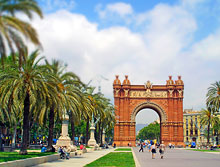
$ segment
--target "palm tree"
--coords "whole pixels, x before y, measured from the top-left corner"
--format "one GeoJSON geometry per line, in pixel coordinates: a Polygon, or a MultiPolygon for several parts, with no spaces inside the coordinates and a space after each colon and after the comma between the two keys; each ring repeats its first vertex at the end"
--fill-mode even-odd
{"type": "Polygon", "coordinates": [[[101,138],[102,138],[103,127],[102,124],[103,126],[103,121],[104,121],[106,117],[106,113],[105,110],[107,106],[106,99],[102,94],[98,93],[96,97],[96,101],[95,99],[96,104],[95,108],[97,112],[95,113],[97,113],[95,117],[96,117],[98,121],[96,125],[97,126],[96,129],[96,138],[98,142],[102,144],[101,138]]]}
{"type": "MultiPolygon", "coordinates": [[[[15,147],[15,140],[17,128],[17,124],[22,120],[21,114],[22,109],[22,105],[18,104],[14,104],[19,102],[14,99],[12,105],[12,100],[8,102],[8,105],[5,105],[3,109],[3,107],[1,104],[0,109],[0,121],[2,124],[2,126],[5,122],[6,124],[8,123],[14,130],[14,134],[12,140],[12,147],[15,147]]],[[[14,64],[12,60],[12,55],[11,55],[6,58],[5,59],[5,64],[6,68],[10,68],[14,66],[14,64]]],[[[4,73],[4,70],[2,65],[0,65],[0,73],[4,73]]],[[[2,147],[1,141],[2,143],[2,138],[0,138],[0,147],[2,147]]],[[[1,148],[0,148],[1,151],[3,149],[1,148]]],[[[15,65],[16,67],[16,62],[15,65]]],[[[1,133],[1,129],[0,131],[1,133]]]]}
{"type": "Polygon", "coordinates": [[[6,111],[3,107],[2,109],[2,105],[0,105],[0,153],[2,151],[4,151],[3,147],[2,143],[3,145],[2,141],[2,137],[1,136],[2,136],[1,131],[2,131],[2,127],[4,127],[7,121],[8,122],[10,119],[10,117],[7,111],[7,109],[6,111]]]}
{"type": "Polygon", "coordinates": [[[89,136],[89,123],[92,116],[92,113],[95,111],[93,105],[92,106],[91,95],[87,93],[89,92],[85,92],[86,88],[88,91],[88,89],[84,84],[81,89],[80,88],[82,94],[81,101],[81,107],[77,108],[78,112],[70,112],[70,123],[71,123],[72,139],[74,144],[75,130],[75,125],[78,125],[82,119],[84,119],[86,123],[86,139],[85,143],[87,144],[89,136]],[[76,115],[75,113],[80,113],[76,115]]]}
{"type": "Polygon", "coordinates": [[[98,132],[97,138],[101,144],[103,144],[102,142],[102,138],[103,130],[106,130],[108,128],[112,128],[114,126],[115,120],[114,112],[114,108],[110,102],[110,100],[106,98],[102,95],[99,92],[100,97],[99,101],[100,101],[99,107],[98,110],[99,110],[98,114],[99,120],[97,124],[98,124],[97,128],[98,132]]]}
{"type": "Polygon", "coordinates": [[[1,86],[0,91],[1,97],[0,95],[0,99],[3,108],[4,108],[11,103],[13,104],[14,101],[18,101],[22,102],[24,107],[23,118],[23,131],[22,146],[19,154],[27,154],[27,148],[29,129],[29,122],[31,114],[39,110],[43,112],[46,110],[45,106],[46,100],[49,95],[48,92],[48,88],[50,83],[46,82],[44,77],[49,75],[43,66],[37,64],[43,59],[42,57],[38,59],[39,53],[37,50],[28,55],[28,49],[23,50],[24,54],[25,61],[22,65],[20,70],[18,70],[18,66],[15,66],[19,63],[16,63],[12,66],[3,72],[0,72],[0,84],[1,86]]]}
{"type": "Polygon", "coordinates": [[[69,112],[69,117],[71,128],[71,132],[72,134],[71,139],[73,143],[74,146],[75,143],[75,125],[78,125],[79,124],[81,119],[79,114],[76,114],[76,116],[73,112],[69,112]]]}
{"type": "Polygon", "coordinates": [[[111,103],[106,103],[105,112],[105,117],[102,117],[101,120],[102,124],[101,125],[102,129],[101,127],[101,134],[100,139],[101,137],[101,144],[105,144],[103,143],[102,142],[103,141],[102,138],[103,130],[107,131],[108,130],[112,129],[113,128],[116,121],[115,119],[115,115],[114,110],[115,110],[111,103]]]}
{"type": "MultiPolygon", "coordinates": [[[[59,115],[62,120],[63,115],[66,114],[62,111],[67,111],[67,114],[69,114],[72,120],[71,121],[75,120],[74,119],[73,117],[79,115],[80,109],[82,106],[81,104],[82,94],[80,90],[78,87],[83,85],[78,76],[72,72],[64,72],[66,66],[63,66],[62,63],[56,60],[53,60],[51,65],[48,61],[46,61],[46,65],[48,68],[48,72],[53,75],[52,82],[50,79],[46,81],[55,84],[56,90],[57,90],[55,95],[53,90],[51,93],[51,97],[50,95],[51,100],[48,99],[48,103],[50,100],[49,109],[49,126],[48,147],[49,152],[52,148],[53,131],[54,127],[54,123],[55,115],[59,115]]],[[[40,115],[41,121],[44,117],[45,113],[40,112],[42,113],[40,115]]]]}
{"type": "Polygon", "coordinates": [[[23,105],[19,104],[21,102],[17,101],[14,100],[13,105],[12,105],[10,110],[8,107],[7,111],[9,111],[8,114],[10,115],[9,119],[10,127],[13,127],[13,131],[12,144],[12,148],[15,148],[16,146],[16,141],[17,129],[18,123],[19,125],[22,121],[22,117],[23,105]]]}
{"type": "Polygon", "coordinates": [[[220,118],[218,116],[218,121],[219,123],[215,124],[213,127],[213,132],[214,136],[218,137],[216,138],[217,140],[216,141],[218,146],[219,142],[218,144],[220,132],[220,118]]]}
{"type": "Polygon", "coordinates": [[[219,124],[219,120],[217,116],[213,113],[215,113],[214,110],[215,108],[208,107],[207,109],[202,109],[201,114],[201,123],[203,126],[207,126],[207,144],[211,143],[209,142],[210,136],[210,129],[212,125],[212,128],[215,124],[219,124]]]}
{"type": "Polygon", "coordinates": [[[82,102],[83,107],[84,111],[83,113],[82,111],[82,117],[86,122],[86,131],[85,142],[86,146],[88,144],[89,136],[89,131],[90,121],[92,117],[92,115],[93,115],[97,114],[94,112],[96,112],[95,107],[95,102],[93,96],[93,92],[95,88],[94,87],[90,87],[84,86],[86,87],[83,87],[82,91],[84,95],[84,100],[82,102]]]}
{"type": "Polygon", "coordinates": [[[96,123],[95,135],[96,141],[100,142],[101,129],[100,131],[101,123],[101,118],[104,118],[105,116],[105,111],[104,113],[105,107],[105,101],[106,99],[103,94],[99,93],[92,94],[95,88],[89,88],[88,95],[89,98],[91,102],[91,106],[94,108],[88,112],[86,122],[87,120],[86,133],[86,144],[88,144],[89,134],[89,123],[93,115],[94,118],[93,118],[96,123]]]}
{"type": "Polygon", "coordinates": [[[212,86],[208,88],[207,99],[207,104],[210,105],[215,106],[217,111],[218,112],[219,112],[220,104],[220,81],[218,82],[216,81],[215,83],[211,84],[212,86]]]}
{"type": "MultiPolygon", "coordinates": [[[[107,121],[109,114],[107,111],[109,110],[111,105],[110,104],[110,100],[104,97],[104,95],[100,93],[97,93],[93,94],[94,88],[88,88],[87,92],[88,94],[88,96],[91,102],[91,106],[95,109],[94,110],[90,110],[85,118],[87,123],[86,130],[86,145],[89,137],[89,123],[92,116],[93,114],[94,118],[94,122],[95,120],[96,122],[95,136],[97,141],[100,142],[100,140],[102,137],[103,128],[105,128],[104,125],[104,124],[108,122],[104,122],[107,121]]],[[[114,120],[113,121],[114,123],[114,120]]],[[[106,125],[107,127],[107,124],[106,125]]]]}
{"type": "MultiPolygon", "coordinates": [[[[34,28],[27,22],[17,17],[16,18],[16,13],[20,13],[25,15],[30,19],[34,18],[33,17],[33,12],[42,18],[43,16],[42,12],[40,8],[35,0],[0,0],[0,53],[1,57],[2,65],[4,64],[4,59],[6,56],[7,45],[13,55],[15,54],[15,50],[19,51],[20,54],[19,59],[20,67],[22,62],[25,58],[24,56],[23,49],[25,46],[24,41],[22,37],[24,37],[28,39],[34,44],[40,46],[40,42],[38,38],[37,34],[34,28]]],[[[15,59],[14,55],[12,59],[15,59]]]]}

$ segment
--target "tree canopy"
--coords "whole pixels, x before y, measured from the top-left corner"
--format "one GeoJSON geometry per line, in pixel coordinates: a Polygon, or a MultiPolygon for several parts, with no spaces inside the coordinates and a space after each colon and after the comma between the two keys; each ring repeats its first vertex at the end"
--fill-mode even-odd
{"type": "Polygon", "coordinates": [[[140,130],[137,136],[137,139],[148,140],[146,139],[152,140],[157,139],[157,141],[160,137],[160,125],[159,123],[155,121],[155,122],[152,123],[145,127],[140,130]]]}

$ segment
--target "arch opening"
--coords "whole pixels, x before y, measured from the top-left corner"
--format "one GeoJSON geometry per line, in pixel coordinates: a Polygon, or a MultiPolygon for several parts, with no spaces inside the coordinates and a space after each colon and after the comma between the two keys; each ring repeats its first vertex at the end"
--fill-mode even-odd
{"type": "MultiPolygon", "coordinates": [[[[141,110],[146,109],[151,109],[155,111],[159,116],[160,120],[160,135],[159,139],[161,142],[162,138],[162,124],[166,122],[167,120],[167,116],[165,112],[158,104],[152,102],[146,101],[148,102],[144,102],[136,106],[131,114],[131,120],[135,125],[136,123],[136,116],[141,110]]],[[[136,138],[136,132],[135,134],[135,140],[136,138]]]]}
{"type": "Polygon", "coordinates": [[[165,123],[167,119],[167,116],[165,112],[160,106],[155,103],[151,102],[145,102],[143,103],[142,103],[136,106],[132,113],[131,114],[131,120],[132,122],[136,122],[135,120],[136,116],[140,110],[141,111],[143,109],[151,109],[155,111],[159,115],[160,121],[161,123],[165,123]]]}
{"type": "Polygon", "coordinates": [[[140,110],[137,114],[135,118],[136,125],[137,124],[149,124],[155,121],[161,122],[160,121],[160,116],[155,110],[147,108],[140,110]]]}
{"type": "Polygon", "coordinates": [[[160,142],[161,136],[161,131],[160,116],[155,110],[149,109],[142,109],[137,113],[136,118],[136,139],[138,143],[139,143],[143,141],[153,141],[160,142]]]}

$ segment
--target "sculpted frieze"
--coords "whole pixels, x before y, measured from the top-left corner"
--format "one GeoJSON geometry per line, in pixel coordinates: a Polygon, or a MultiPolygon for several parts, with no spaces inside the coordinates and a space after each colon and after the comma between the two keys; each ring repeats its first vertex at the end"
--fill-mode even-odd
{"type": "Polygon", "coordinates": [[[151,92],[145,91],[130,91],[130,97],[133,98],[167,98],[167,92],[165,91],[149,91],[151,92]]]}

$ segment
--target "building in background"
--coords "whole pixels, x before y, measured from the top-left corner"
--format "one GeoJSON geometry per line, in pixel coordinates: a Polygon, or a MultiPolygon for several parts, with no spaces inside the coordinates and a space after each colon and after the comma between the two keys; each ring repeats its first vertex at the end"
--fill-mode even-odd
{"type": "Polygon", "coordinates": [[[183,113],[183,117],[184,141],[185,144],[188,145],[193,141],[200,145],[206,141],[204,134],[204,130],[202,126],[200,124],[200,120],[201,116],[200,111],[194,111],[191,109],[185,109],[183,113]]]}
{"type": "MultiPolygon", "coordinates": [[[[200,123],[201,115],[200,111],[195,111],[191,109],[185,109],[183,113],[183,120],[184,138],[184,143],[187,145],[192,144],[190,143],[194,141],[197,145],[206,145],[207,143],[207,138],[204,126],[203,127],[200,123]]],[[[213,132],[210,132],[210,143],[215,144],[219,144],[219,140],[218,136],[213,135],[213,132]]],[[[220,119],[220,114],[218,116],[220,119]]]]}

